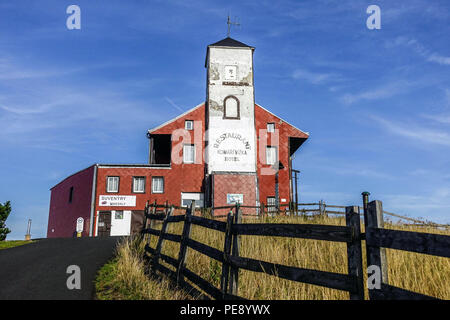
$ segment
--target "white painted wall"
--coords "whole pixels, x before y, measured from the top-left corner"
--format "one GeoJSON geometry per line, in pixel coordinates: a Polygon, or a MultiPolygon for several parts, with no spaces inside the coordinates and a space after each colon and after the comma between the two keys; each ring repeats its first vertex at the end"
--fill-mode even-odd
{"type": "Polygon", "coordinates": [[[248,48],[238,48],[210,47],[208,65],[208,93],[207,91],[209,125],[207,134],[208,144],[207,157],[209,174],[213,171],[236,172],[256,172],[256,138],[254,122],[254,98],[253,75],[253,63],[252,50],[248,48]],[[224,99],[231,94],[240,100],[240,119],[223,119],[224,107],[224,99]],[[230,80],[224,73],[230,69],[237,70],[237,76],[230,80]],[[246,83],[249,85],[224,85],[223,82],[235,82],[241,84],[246,83]]]}

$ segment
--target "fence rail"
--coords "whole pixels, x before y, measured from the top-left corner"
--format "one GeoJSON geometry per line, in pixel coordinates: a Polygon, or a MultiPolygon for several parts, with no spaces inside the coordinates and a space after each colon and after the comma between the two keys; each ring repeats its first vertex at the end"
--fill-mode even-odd
{"type": "Polygon", "coordinates": [[[165,218],[161,221],[162,214],[154,214],[157,206],[147,205],[145,217],[163,222],[161,230],[157,230],[146,226],[141,233],[159,236],[155,250],[149,246],[150,238],[144,250],[152,256],[147,258],[151,263],[151,269],[160,270],[176,279],[178,284],[185,285],[184,277],[200,288],[209,296],[216,299],[243,299],[238,296],[239,269],[243,269],[267,274],[294,281],[318,285],[340,290],[349,291],[351,299],[364,299],[364,294],[362,290],[362,257],[361,250],[354,246],[353,241],[360,241],[360,231],[351,222],[350,216],[360,217],[358,210],[354,207],[348,212],[349,226],[312,225],[308,224],[246,224],[241,221],[242,213],[239,204],[233,206],[234,211],[227,214],[227,222],[219,221],[193,215],[195,203],[193,202],[190,207],[186,208],[186,214],[182,216],[172,216],[173,207],[165,207],[166,213],[165,218]],[[347,243],[349,255],[349,274],[342,274],[283,265],[239,256],[240,235],[261,236],[273,236],[343,242],[347,243]],[[187,268],[185,263],[188,248],[194,250],[222,263],[221,287],[217,288],[187,268]],[[221,232],[225,234],[223,251],[207,245],[190,238],[190,230],[192,224],[204,227],[221,232]],[[181,244],[178,259],[165,255],[161,252],[165,240],[171,241],[181,244]],[[183,234],[178,236],[167,232],[167,224],[184,221],[183,234]],[[160,259],[177,269],[173,271],[159,264],[160,259]]]}
{"type": "MultiPolygon", "coordinates": [[[[180,286],[188,288],[191,292],[204,294],[215,299],[244,299],[238,296],[239,269],[263,273],[289,280],[321,286],[349,292],[350,299],[360,300],[365,298],[364,293],[362,253],[362,240],[365,240],[367,265],[380,267],[381,275],[379,288],[369,288],[369,299],[435,299],[428,296],[389,285],[387,277],[387,262],[385,248],[390,248],[450,258],[450,236],[384,229],[382,202],[377,200],[369,203],[366,198],[363,207],[355,206],[327,206],[345,209],[346,226],[307,224],[253,223],[242,223],[241,205],[219,207],[222,209],[233,209],[228,212],[226,222],[211,219],[194,215],[196,202],[192,202],[190,207],[183,207],[185,214],[173,216],[175,206],[151,204],[147,203],[145,210],[145,221],[142,233],[148,235],[145,251],[151,255],[145,255],[153,270],[157,270],[173,278],[180,286]],[[288,266],[239,256],[240,240],[241,235],[252,236],[269,236],[311,239],[326,241],[343,242],[347,244],[348,273],[344,274],[288,266]],[[186,267],[188,249],[194,250],[222,263],[222,272],[219,289],[186,267]],[[201,226],[224,233],[223,251],[190,238],[191,225],[201,226]],[[180,243],[178,259],[163,254],[162,250],[165,240],[180,243]],[[167,233],[168,223],[184,222],[182,235],[167,233]],[[162,228],[158,230],[152,228],[153,220],[162,221],[162,228]],[[150,236],[158,236],[156,248],[150,247],[150,236]],[[360,215],[364,215],[365,233],[361,233],[360,226],[361,220],[360,215]],[[175,268],[174,271],[160,264],[160,260],[175,268]],[[157,208],[164,208],[163,212],[157,212],[157,208]],[[364,214],[360,213],[362,207],[364,214]],[[202,290],[197,290],[194,285],[202,290]]],[[[318,204],[323,207],[323,201],[318,204]]]]}

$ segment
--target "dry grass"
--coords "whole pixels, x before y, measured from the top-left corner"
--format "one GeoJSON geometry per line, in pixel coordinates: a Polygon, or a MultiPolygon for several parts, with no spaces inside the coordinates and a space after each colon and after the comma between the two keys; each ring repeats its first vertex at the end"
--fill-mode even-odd
{"type": "MultiPolygon", "coordinates": [[[[242,236],[240,256],[292,266],[339,273],[347,273],[347,259],[346,244],[333,242],[304,239],[294,239],[275,237],[242,236]]],[[[450,299],[450,289],[448,285],[450,278],[450,259],[389,249],[387,253],[389,270],[389,283],[399,287],[444,299],[450,299]]],[[[269,275],[244,270],[240,270],[238,295],[248,299],[321,300],[348,299],[350,294],[343,291],[285,280],[269,275]]],[[[161,295],[170,299],[176,299],[163,292],[168,291],[167,284],[153,284],[154,280],[148,280],[142,271],[143,267],[140,257],[141,247],[138,251],[130,245],[125,245],[119,250],[118,265],[118,283],[123,281],[130,288],[136,288],[140,298],[157,299],[154,293],[143,294],[152,290],[162,291],[161,295]],[[125,251],[134,251],[139,253],[130,254],[125,251]]],[[[187,268],[219,287],[222,264],[188,248],[187,268]]],[[[223,251],[224,233],[197,226],[192,226],[191,237],[196,240],[223,251]]],[[[318,217],[311,220],[300,217],[265,218],[265,223],[300,223],[338,225],[346,225],[343,217],[336,218],[318,217]]],[[[450,232],[427,227],[404,226],[392,224],[386,224],[386,228],[410,231],[447,234],[450,232]]],[[[165,241],[162,252],[177,259],[180,244],[169,241],[165,241]]],[[[177,234],[181,234],[183,223],[169,223],[168,232],[177,234]]],[[[150,244],[154,249],[158,237],[151,236],[150,244]]],[[[244,223],[261,222],[260,220],[248,219],[244,223]]],[[[363,251],[364,267],[366,269],[365,256],[363,251]]],[[[161,227],[160,224],[153,227],[157,229],[161,227]]],[[[170,265],[165,266],[173,270],[170,265]]]]}
{"type": "Polygon", "coordinates": [[[154,278],[150,278],[144,273],[145,267],[143,259],[144,247],[144,243],[138,238],[129,238],[122,241],[117,245],[116,252],[116,258],[104,266],[99,272],[96,282],[96,295],[97,299],[106,300],[180,300],[189,299],[186,293],[175,289],[171,281],[164,277],[158,279],[154,278]]]}

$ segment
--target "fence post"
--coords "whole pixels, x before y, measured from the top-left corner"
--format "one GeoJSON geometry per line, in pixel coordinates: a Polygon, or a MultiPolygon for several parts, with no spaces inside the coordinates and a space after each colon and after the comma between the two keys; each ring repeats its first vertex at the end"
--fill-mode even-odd
{"type": "Polygon", "coordinates": [[[366,191],[364,192],[361,193],[361,194],[363,197],[363,210],[364,220],[366,224],[367,219],[368,207],[369,197],[370,193],[366,191]]]}
{"type": "Polygon", "coordinates": [[[346,225],[352,229],[352,241],[349,243],[347,243],[348,271],[349,275],[356,276],[356,284],[357,290],[354,292],[350,292],[350,300],[364,300],[364,283],[363,268],[362,259],[361,234],[359,208],[358,206],[346,206],[346,225]]]}
{"type": "Polygon", "coordinates": [[[177,280],[177,284],[180,285],[184,282],[184,274],[183,274],[186,263],[187,253],[187,242],[190,236],[191,226],[191,220],[190,218],[194,211],[195,207],[195,202],[193,199],[190,206],[186,209],[185,220],[181,238],[179,255],[178,256],[177,280]]]}
{"type": "MultiPolygon", "coordinates": [[[[143,225],[142,224],[141,235],[141,241],[144,241],[144,243],[147,243],[147,239],[149,238],[149,233],[148,235],[143,232],[147,229],[148,219],[147,215],[148,215],[149,204],[149,200],[147,200],[146,203],[144,210],[143,225]]],[[[146,255],[145,252],[144,255],[146,255]]]]}
{"type": "MultiPolygon", "coordinates": [[[[231,267],[230,278],[229,289],[229,293],[233,295],[237,295],[238,293],[238,284],[239,272],[239,268],[235,267],[231,267]]],[[[239,256],[240,246],[240,236],[238,235],[232,235],[233,242],[232,247],[232,256],[239,256]]],[[[234,222],[238,224],[242,222],[242,214],[239,203],[237,203],[235,207],[235,211],[234,222]]]]}
{"type": "MultiPolygon", "coordinates": [[[[370,232],[368,232],[368,229],[373,228],[384,228],[382,201],[376,200],[368,203],[367,215],[365,216],[366,242],[367,266],[378,266],[381,272],[381,282],[380,284],[382,287],[383,283],[388,284],[388,272],[386,254],[385,248],[381,248],[376,246],[367,245],[367,242],[370,241],[370,232]]],[[[376,299],[374,289],[369,289],[369,295],[370,299],[376,299]]]]}
{"type": "MultiPolygon", "coordinates": [[[[153,207],[151,211],[151,214],[156,214],[156,210],[157,203],[156,199],[153,204],[153,207]]],[[[150,228],[152,228],[154,224],[154,220],[150,219],[150,228]]]]}
{"type": "Polygon", "coordinates": [[[163,235],[167,232],[168,222],[168,218],[172,215],[173,211],[173,207],[171,207],[168,212],[163,222],[160,232],[159,238],[157,243],[155,255],[153,258],[153,263],[154,269],[157,269],[158,263],[159,265],[159,260],[164,240],[163,235]]]}
{"type": "Polygon", "coordinates": [[[144,230],[147,228],[148,216],[147,218],[149,205],[149,200],[147,200],[146,203],[144,210],[143,225],[142,230],[144,230]]]}
{"type": "Polygon", "coordinates": [[[222,265],[221,285],[221,289],[224,300],[227,292],[229,277],[230,267],[229,260],[228,260],[231,250],[232,239],[231,228],[233,224],[233,216],[232,211],[230,211],[227,216],[227,222],[225,235],[224,246],[224,261],[222,265]]]}
{"type": "Polygon", "coordinates": [[[263,219],[264,217],[265,211],[265,207],[264,202],[261,202],[261,215],[260,215],[263,219]]]}

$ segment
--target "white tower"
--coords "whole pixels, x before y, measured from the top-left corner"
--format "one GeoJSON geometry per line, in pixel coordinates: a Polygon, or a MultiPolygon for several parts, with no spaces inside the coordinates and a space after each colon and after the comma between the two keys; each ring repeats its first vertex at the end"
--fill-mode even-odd
{"type": "Polygon", "coordinates": [[[256,141],[254,112],[253,57],[254,48],[228,37],[218,42],[208,46],[206,59],[207,77],[207,106],[206,115],[208,132],[206,137],[208,141],[207,156],[207,174],[218,173],[256,173],[256,141]]]}

